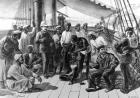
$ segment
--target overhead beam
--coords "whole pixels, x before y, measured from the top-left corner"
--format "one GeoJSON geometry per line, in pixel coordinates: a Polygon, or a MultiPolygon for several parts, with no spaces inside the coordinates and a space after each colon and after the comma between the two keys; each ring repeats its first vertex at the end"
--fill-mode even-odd
{"type": "Polygon", "coordinates": [[[64,6],[66,6],[66,4],[59,0],[56,1],[64,6]]]}
{"type": "Polygon", "coordinates": [[[28,18],[29,19],[25,18],[17,17],[13,18],[9,17],[0,17],[0,19],[13,19],[18,20],[16,19],[25,20],[32,20],[28,18]]]}
{"type": "Polygon", "coordinates": [[[59,11],[57,11],[58,13],[64,15],[65,17],[69,17],[69,16],[59,11]]]}

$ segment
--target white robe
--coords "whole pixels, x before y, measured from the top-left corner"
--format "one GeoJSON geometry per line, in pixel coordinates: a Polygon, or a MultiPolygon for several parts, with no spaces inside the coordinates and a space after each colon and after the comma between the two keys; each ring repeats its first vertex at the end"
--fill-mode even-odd
{"type": "Polygon", "coordinates": [[[3,57],[1,51],[2,47],[5,42],[6,38],[6,36],[4,37],[0,40],[0,57],[1,61],[0,72],[0,82],[4,82],[6,80],[6,76],[8,71],[10,67],[13,63],[14,59],[14,56],[15,52],[12,53],[13,56],[9,57],[3,57]]]}
{"type": "Polygon", "coordinates": [[[22,32],[21,37],[19,41],[19,49],[23,52],[21,53],[26,53],[27,51],[27,46],[31,44],[32,44],[31,41],[32,37],[35,36],[36,32],[36,30],[37,29],[33,28],[32,32],[28,32],[27,34],[24,32],[22,32]]]}
{"type": "Polygon", "coordinates": [[[8,77],[12,77],[16,80],[8,79],[7,80],[7,85],[9,89],[14,91],[21,92],[27,91],[29,88],[32,88],[33,84],[30,80],[29,78],[33,76],[33,73],[25,67],[26,66],[22,64],[21,66],[20,66],[16,64],[15,64],[11,66],[8,72],[7,78],[8,77]]]}

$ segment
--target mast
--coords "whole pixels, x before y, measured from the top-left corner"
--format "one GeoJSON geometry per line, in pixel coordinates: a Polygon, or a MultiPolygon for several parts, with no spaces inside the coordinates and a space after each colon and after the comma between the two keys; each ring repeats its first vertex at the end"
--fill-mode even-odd
{"type": "Polygon", "coordinates": [[[37,29],[37,33],[40,29],[40,24],[42,20],[42,13],[41,15],[42,11],[42,0],[34,0],[34,12],[35,24],[37,29]]]}
{"type": "Polygon", "coordinates": [[[56,13],[57,9],[56,4],[56,0],[52,0],[52,25],[56,25],[56,13]]]}

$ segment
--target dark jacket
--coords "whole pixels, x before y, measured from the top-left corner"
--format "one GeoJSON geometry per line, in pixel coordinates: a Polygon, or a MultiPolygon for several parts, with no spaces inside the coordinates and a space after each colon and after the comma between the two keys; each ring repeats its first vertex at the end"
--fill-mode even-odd
{"type": "Polygon", "coordinates": [[[27,68],[32,68],[34,66],[32,65],[41,64],[42,66],[42,62],[41,55],[36,53],[30,53],[32,54],[31,57],[30,57],[28,53],[25,53],[23,56],[24,60],[24,64],[25,63],[27,68]]]}
{"type": "Polygon", "coordinates": [[[97,63],[94,67],[98,69],[105,70],[111,70],[109,71],[114,70],[115,70],[115,69],[118,65],[119,64],[119,60],[113,55],[115,54],[105,52],[100,54],[99,55],[97,58],[96,63],[97,63]]]}
{"type": "Polygon", "coordinates": [[[42,52],[53,54],[55,53],[55,45],[54,41],[49,33],[47,32],[46,32],[41,31],[37,33],[36,38],[36,44],[38,44],[39,51],[42,52]]]}

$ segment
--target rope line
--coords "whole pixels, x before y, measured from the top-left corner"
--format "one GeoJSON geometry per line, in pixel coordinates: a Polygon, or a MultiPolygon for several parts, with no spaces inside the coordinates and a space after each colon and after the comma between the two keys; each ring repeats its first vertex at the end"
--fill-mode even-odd
{"type": "Polygon", "coordinates": [[[131,26],[132,28],[133,26],[133,22],[132,24],[131,18],[128,11],[127,6],[125,2],[125,0],[123,0],[124,5],[129,19],[131,26]]]}

